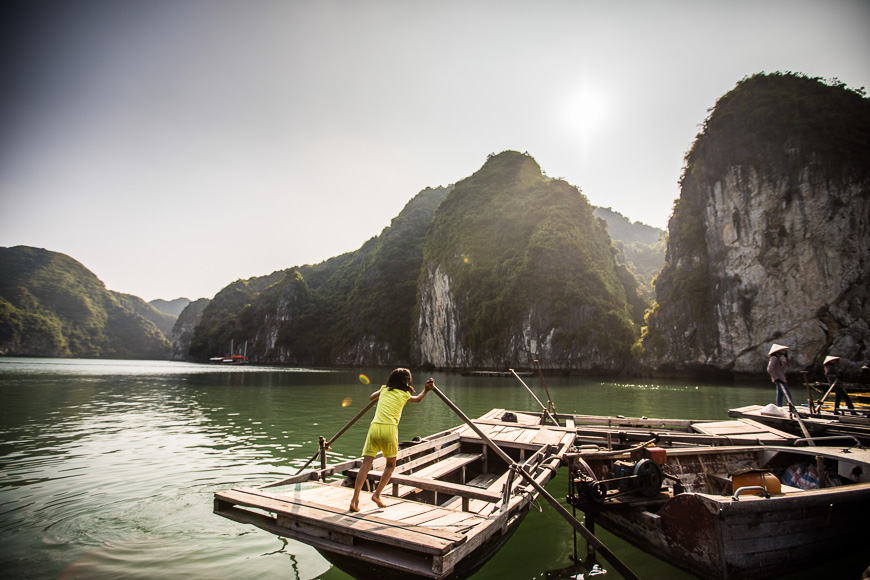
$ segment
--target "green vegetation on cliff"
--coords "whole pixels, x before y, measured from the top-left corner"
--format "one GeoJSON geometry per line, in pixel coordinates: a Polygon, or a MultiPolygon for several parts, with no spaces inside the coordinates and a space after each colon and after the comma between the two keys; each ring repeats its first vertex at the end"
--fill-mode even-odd
{"type": "Polygon", "coordinates": [[[870,169],[870,160],[867,156],[870,122],[867,113],[867,99],[862,89],[854,90],[835,79],[828,81],[799,74],[778,72],[769,74],[760,73],[743,79],[715,104],[687,156],[682,181],[684,186],[688,178],[711,185],[733,166],[752,166],[765,175],[764,167],[789,167],[798,172],[808,165],[815,165],[831,178],[840,175],[845,167],[866,174],[870,169]]]}
{"type": "Polygon", "coordinates": [[[248,355],[256,360],[319,365],[335,364],[352,355],[352,351],[368,341],[383,345],[385,358],[407,362],[410,356],[413,311],[416,301],[416,285],[421,267],[425,235],[435,209],[450,188],[427,188],[415,197],[380,235],[369,240],[359,249],[315,265],[300,266],[259,278],[235,282],[220,292],[206,308],[194,334],[189,353],[198,361],[224,352],[232,341],[238,346],[248,341],[248,355]],[[275,331],[275,336],[267,336],[266,328],[275,331]]]}
{"type": "Polygon", "coordinates": [[[542,319],[543,326],[553,325],[553,345],[565,353],[597,351],[612,359],[624,357],[635,339],[635,323],[639,323],[644,304],[637,299],[635,280],[625,267],[617,264],[605,221],[595,218],[590,204],[577,188],[563,181],[546,178],[535,160],[526,154],[508,151],[491,157],[477,173],[459,183],[440,206],[431,227],[424,257],[426,263],[441,266],[452,282],[451,290],[462,312],[463,342],[470,348],[494,357],[510,351],[509,345],[519,335],[529,315],[542,319]]]}
{"type": "Polygon", "coordinates": [[[618,252],[617,260],[628,268],[637,278],[641,283],[639,291],[647,302],[651,302],[653,294],[651,283],[654,278],[663,269],[665,258],[666,235],[664,231],[638,222],[631,222],[621,214],[609,208],[595,207],[594,215],[603,219],[607,222],[609,233],[618,252]]]}
{"type": "Polygon", "coordinates": [[[63,254],[24,246],[0,249],[0,354],[15,355],[102,358],[162,359],[169,357],[170,342],[149,318],[160,320],[165,316],[138,298],[109,291],[97,277],[78,262],[63,254]]]}

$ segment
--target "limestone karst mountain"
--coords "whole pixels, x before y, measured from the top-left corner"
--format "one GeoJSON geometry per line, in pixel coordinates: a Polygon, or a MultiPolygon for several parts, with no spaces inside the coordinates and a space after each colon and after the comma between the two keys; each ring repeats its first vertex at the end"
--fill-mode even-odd
{"type": "Polygon", "coordinates": [[[656,306],[650,314],[643,341],[644,362],[652,368],[679,371],[706,370],[763,374],[769,345],[774,341],[791,347],[793,369],[818,369],[825,355],[833,353],[844,358],[844,369],[853,371],[870,359],[870,110],[870,99],[836,81],[830,83],[794,74],[760,74],[745,79],[717,102],[686,159],[680,194],[670,223],[666,265],[656,282],[656,306]]]}
{"type": "Polygon", "coordinates": [[[592,207],[578,189],[563,181],[547,178],[530,155],[509,151],[491,157],[478,172],[458,183],[437,210],[427,239],[419,288],[418,312],[415,322],[414,359],[418,364],[452,368],[484,367],[489,368],[530,367],[537,358],[549,369],[619,371],[630,363],[630,348],[635,339],[635,324],[644,306],[636,294],[636,282],[627,269],[617,263],[605,222],[594,217],[592,207]]]}
{"type": "Polygon", "coordinates": [[[176,348],[173,357],[200,360],[223,353],[229,344],[247,344],[247,355],[260,363],[334,365],[390,365],[403,364],[457,368],[530,364],[537,356],[551,369],[616,371],[630,364],[630,348],[637,338],[645,304],[637,295],[635,277],[618,262],[605,222],[594,217],[592,208],[575,186],[546,177],[530,155],[508,151],[491,157],[477,173],[451,187],[425,190],[415,197],[380,235],[356,250],[314,266],[299,266],[260,278],[236,281],[220,292],[203,311],[186,352],[176,348]]]}

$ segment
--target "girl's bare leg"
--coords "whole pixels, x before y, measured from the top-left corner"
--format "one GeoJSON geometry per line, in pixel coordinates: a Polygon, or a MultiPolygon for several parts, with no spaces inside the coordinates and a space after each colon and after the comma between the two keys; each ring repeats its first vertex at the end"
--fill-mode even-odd
{"type": "Polygon", "coordinates": [[[359,498],[363,484],[372,466],[374,457],[366,455],[368,456],[364,456],[362,465],[355,479],[354,492],[350,505],[349,510],[353,512],[359,512],[359,498]]]}
{"type": "Polygon", "coordinates": [[[386,458],[386,467],[375,491],[372,496],[372,501],[382,508],[387,507],[382,501],[380,497],[381,492],[385,488],[389,481],[396,466],[396,457],[386,458]]]}

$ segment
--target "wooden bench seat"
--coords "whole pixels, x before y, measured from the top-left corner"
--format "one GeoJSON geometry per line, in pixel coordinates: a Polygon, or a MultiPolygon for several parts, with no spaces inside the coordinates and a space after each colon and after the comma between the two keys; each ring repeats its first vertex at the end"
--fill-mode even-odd
{"type": "MultiPolygon", "coordinates": [[[[498,501],[497,494],[474,487],[467,486],[462,483],[456,484],[437,480],[457,471],[462,470],[471,463],[482,459],[482,454],[456,454],[420,469],[414,473],[410,474],[394,471],[390,481],[392,485],[392,497],[405,497],[420,489],[477,499],[485,501],[498,501]]],[[[374,481],[380,479],[383,475],[383,471],[372,469],[367,475],[367,479],[374,481]]],[[[353,469],[347,471],[348,476],[355,478],[359,470],[353,469]]],[[[464,476],[459,479],[464,481],[464,476]]]]}
{"type": "MultiPolygon", "coordinates": [[[[458,484],[449,482],[399,474],[394,474],[391,478],[390,483],[410,487],[414,489],[420,489],[444,493],[461,498],[468,498],[483,501],[487,503],[493,503],[501,500],[501,492],[493,491],[484,488],[462,484],[458,484]]],[[[381,472],[370,472],[370,476],[374,479],[378,479],[382,476],[381,472]]]]}
{"type": "MultiPolygon", "coordinates": [[[[488,473],[484,473],[467,482],[466,486],[476,487],[487,490],[491,493],[495,494],[501,499],[502,495],[502,491],[509,474],[505,473],[501,475],[488,473]]],[[[461,497],[454,497],[441,504],[441,507],[460,510],[480,514],[489,507],[493,506],[491,502],[478,499],[473,499],[466,501],[461,497]]]]}

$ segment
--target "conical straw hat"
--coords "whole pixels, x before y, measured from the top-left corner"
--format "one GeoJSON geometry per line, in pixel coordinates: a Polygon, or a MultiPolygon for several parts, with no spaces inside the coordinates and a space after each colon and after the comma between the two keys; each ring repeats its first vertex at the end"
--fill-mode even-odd
{"type": "Polygon", "coordinates": [[[768,355],[772,355],[777,352],[784,351],[789,349],[789,347],[777,344],[774,343],[771,347],[768,355]]]}

